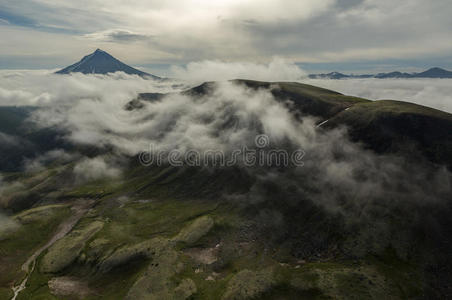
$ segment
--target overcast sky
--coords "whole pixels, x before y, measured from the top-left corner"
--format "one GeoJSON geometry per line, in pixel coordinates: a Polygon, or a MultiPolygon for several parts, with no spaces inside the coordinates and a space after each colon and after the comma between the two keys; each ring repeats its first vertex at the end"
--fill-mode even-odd
{"type": "Polygon", "coordinates": [[[0,0],[0,68],[7,69],[57,68],[70,64],[98,48],[105,50],[126,63],[161,72],[169,65],[182,65],[192,61],[215,60],[230,62],[269,62],[275,56],[297,63],[307,70],[332,71],[378,71],[398,69],[410,71],[436,66],[452,69],[452,1],[448,0],[224,0],[108,0],[14,0],[0,0]]]}

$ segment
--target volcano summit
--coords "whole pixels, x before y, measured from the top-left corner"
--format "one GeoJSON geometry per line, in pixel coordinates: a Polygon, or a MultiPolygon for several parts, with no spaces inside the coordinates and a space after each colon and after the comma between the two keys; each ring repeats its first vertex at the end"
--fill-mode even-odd
{"type": "Polygon", "coordinates": [[[155,79],[159,79],[159,77],[147,73],[136,69],[130,66],[125,64],[112,56],[108,53],[98,48],[96,51],[84,57],[78,62],[63,69],[56,72],[58,74],[82,73],[85,74],[103,74],[112,73],[120,71],[127,74],[131,74],[138,75],[144,77],[149,77],[155,79]]]}

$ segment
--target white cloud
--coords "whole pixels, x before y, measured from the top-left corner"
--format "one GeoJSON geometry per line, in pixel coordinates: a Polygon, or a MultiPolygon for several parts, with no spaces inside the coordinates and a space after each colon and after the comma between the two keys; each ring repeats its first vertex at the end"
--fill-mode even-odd
{"type": "Polygon", "coordinates": [[[61,164],[66,163],[72,160],[75,160],[78,156],[78,155],[71,153],[66,152],[60,149],[56,149],[47,152],[33,159],[24,159],[24,168],[26,172],[37,172],[47,169],[48,165],[52,163],[56,164],[57,163],[61,164]]]}
{"type": "Polygon", "coordinates": [[[122,29],[114,29],[98,32],[96,32],[84,35],[85,38],[90,39],[95,41],[118,42],[127,42],[127,43],[144,40],[151,38],[151,36],[144,34],[142,34],[128,30],[122,29]]]}
{"type": "Polygon", "coordinates": [[[20,224],[13,219],[5,215],[0,212],[0,241],[3,240],[4,237],[13,232],[19,229],[20,225],[20,224]]]}
{"type": "Polygon", "coordinates": [[[210,61],[191,62],[185,67],[172,67],[172,77],[192,81],[196,81],[200,82],[205,81],[217,81],[235,79],[249,79],[267,81],[275,81],[296,80],[306,76],[306,73],[297,66],[280,58],[274,58],[269,64],[259,64],[243,62],[234,62],[210,61]]]}
{"type": "Polygon", "coordinates": [[[373,100],[397,100],[410,102],[434,108],[452,113],[452,79],[349,79],[345,80],[303,80],[303,82],[327,88],[346,94],[365,98],[373,100]]]}
{"type": "MultiPolygon", "coordinates": [[[[190,97],[179,95],[168,96],[165,101],[148,103],[141,111],[127,111],[122,108],[140,92],[163,92],[177,91],[188,87],[183,84],[174,89],[174,81],[157,82],[119,73],[108,75],[92,75],[74,74],[70,76],[53,75],[48,72],[10,72],[2,71],[0,75],[0,91],[4,91],[0,99],[1,105],[40,105],[43,109],[34,114],[34,120],[43,126],[55,126],[65,129],[70,133],[65,137],[73,142],[104,147],[114,146],[121,154],[134,155],[148,148],[150,142],[167,148],[180,147],[225,147],[229,144],[235,145],[242,139],[256,133],[255,128],[251,130],[246,126],[257,120],[262,123],[266,131],[275,137],[280,138],[285,135],[291,135],[299,129],[290,124],[290,114],[285,113],[266,93],[251,93],[245,89],[232,87],[223,82],[215,96],[202,106],[198,105],[190,97]],[[224,136],[218,134],[226,117],[222,112],[225,105],[238,114],[240,127],[224,136]],[[283,129],[291,128],[287,133],[283,129]],[[173,130],[166,133],[169,127],[173,130]],[[202,120],[212,120],[206,123],[202,120]]],[[[452,112],[451,100],[452,90],[450,80],[411,79],[407,80],[370,80],[302,80],[304,82],[329,88],[347,94],[373,99],[390,99],[408,101],[452,112]]],[[[185,68],[174,69],[174,74],[197,83],[206,80],[241,78],[296,81],[304,73],[294,65],[276,59],[273,63],[267,65],[246,63],[200,62],[190,64],[185,68]]]]}
{"type": "Polygon", "coordinates": [[[105,158],[101,157],[90,158],[86,158],[81,161],[75,165],[74,169],[74,173],[78,182],[82,182],[89,181],[106,178],[116,178],[120,177],[121,173],[121,169],[112,162],[107,162],[105,158]]]}
{"type": "Polygon", "coordinates": [[[22,141],[18,138],[18,137],[3,133],[4,132],[0,132],[0,145],[4,147],[8,147],[12,146],[15,147],[20,145],[22,141]]]}
{"type": "Polygon", "coordinates": [[[140,92],[146,92],[150,90],[170,91],[172,83],[159,83],[136,76],[119,73],[107,75],[93,75],[73,74],[69,76],[63,76],[55,74],[48,70],[38,71],[16,71],[0,70],[0,105],[12,106],[17,105],[25,105],[44,106],[56,103],[60,105],[67,104],[73,104],[84,99],[95,99],[103,97],[111,99],[112,102],[118,103],[124,103],[134,97],[140,92]]]}
{"type": "Polygon", "coordinates": [[[14,220],[2,214],[2,208],[8,207],[10,196],[15,193],[24,190],[25,186],[21,182],[17,181],[7,181],[9,182],[3,180],[3,177],[0,173],[0,241],[2,236],[2,235],[11,229],[15,229],[16,228],[14,220]],[[2,234],[2,226],[5,229],[2,234]]]}

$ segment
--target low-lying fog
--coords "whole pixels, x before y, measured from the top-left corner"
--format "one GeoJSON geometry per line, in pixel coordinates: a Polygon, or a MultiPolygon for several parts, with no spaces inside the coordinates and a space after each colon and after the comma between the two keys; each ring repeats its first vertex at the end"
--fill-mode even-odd
{"type": "Polygon", "coordinates": [[[296,81],[331,89],[349,95],[375,100],[385,99],[407,101],[452,113],[452,79],[352,79],[340,80],[318,79],[307,79],[307,73],[294,64],[277,58],[267,64],[243,63],[228,63],[217,61],[204,61],[190,63],[184,67],[174,66],[170,72],[172,78],[178,78],[176,82],[170,81],[158,84],[152,81],[119,73],[106,76],[100,75],[89,75],[75,74],[71,76],[58,76],[47,70],[38,71],[10,70],[0,70],[0,105],[45,105],[55,101],[70,101],[95,95],[101,90],[103,94],[122,95],[129,98],[140,92],[166,92],[183,89],[207,81],[221,81],[231,79],[249,79],[267,81],[296,81]]]}

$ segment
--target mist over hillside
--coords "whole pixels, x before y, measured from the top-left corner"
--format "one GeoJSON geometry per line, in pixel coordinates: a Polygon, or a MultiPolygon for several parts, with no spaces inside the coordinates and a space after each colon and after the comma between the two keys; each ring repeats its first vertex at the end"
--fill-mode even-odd
{"type": "Polygon", "coordinates": [[[0,300],[123,300],[245,300],[452,299],[452,85],[451,0],[331,0],[186,0],[182,1],[31,0],[0,2],[0,300]]]}
{"type": "MultiPolygon", "coordinates": [[[[268,64],[238,63],[227,63],[219,61],[203,61],[190,63],[185,67],[172,66],[170,77],[175,80],[167,83],[162,82],[158,84],[139,78],[125,74],[118,73],[107,76],[95,75],[91,77],[76,76],[74,73],[70,78],[64,77],[58,79],[50,74],[53,71],[30,71],[0,70],[0,75],[2,79],[0,105],[39,105],[46,102],[46,90],[44,85],[55,91],[54,93],[48,93],[54,98],[67,98],[66,95],[57,95],[56,90],[56,85],[68,84],[75,85],[77,81],[84,82],[91,82],[91,78],[105,78],[104,82],[112,82],[107,79],[123,79],[124,83],[117,87],[121,90],[130,85],[131,94],[152,91],[158,85],[157,92],[168,92],[176,85],[176,91],[208,81],[221,81],[241,78],[268,81],[290,81],[307,83],[335,90],[346,94],[373,100],[389,99],[406,101],[434,108],[448,112],[452,112],[452,96],[451,79],[352,79],[343,80],[321,79],[306,79],[307,73],[294,64],[281,59],[276,59],[268,64]]],[[[86,93],[79,84],[71,97],[81,97],[86,93]]]]}
{"type": "Polygon", "coordinates": [[[304,82],[338,91],[343,93],[373,100],[394,99],[410,102],[438,109],[451,113],[452,111],[452,101],[450,88],[452,81],[451,79],[382,79],[378,80],[374,79],[349,79],[340,81],[334,80],[309,80],[304,82]]]}
{"type": "MultiPolygon", "coordinates": [[[[273,250],[268,266],[279,265],[280,261],[306,261],[320,263],[333,259],[358,260],[365,264],[369,256],[385,257],[390,248],[397,260],[417,263],[420,279],[426,290],[443,285],[448,279],[449,223],[452,176],[447,160],[448,136],[442,135],[433,153],[414,135],[398,146],[380,151],[363,136],[351,136],[353,129],[361,129],[361,123],[354,123],[354,111],[374,109],[373,114],[382,114],[382,119],[376,118],[373,125],[392,130],[384,121],[401,118],[398,114],[387,115],[370,101],[303,84],[238,80],[213,82],[199,85],[218,65],[197,62],[196,67],[175,70],[185,79],[157,81],[123,73],[58,75],[48,72],[2,71],[0,88],[3,110],[15,109],[16,117],[1,126],[15,130],[2,132],[3,152],[7,157],[0,190],[3,236],[7,238],[25,230],[20,213],[49,205],[59,205],[79,199],[89,199],[99,206],[90,210],[96,221],[78,224],[81,231],[70,234],[45,251],[35,275],[54,280],[51,274],[65,274],[67,269],[80,276],[84,267],[107,274],[111,268],[130,264],[143,239],[136,235],[124,245],[123,234],[110,232],[106,219],[121,228],[130,222],[115,215],[123,210],[136,215],[135,205],[154,205],[153,199],[180,206],[195,198],[207,210],[213,205],[224,207],[208,217],[217,221],[227,219],[229,225],[200,244],[204,247],[219,245],[222,250],[216,259],[225,263],[213,266],[214,272],[228,274],[228,263],[240,258],[229,253],[244,239],[273,250]],[[187,153],[221,152],[228,160],[238,148],[262,151],[255,137],[263,135],[268,139],[267,150],[302,151],[302,164],[285,167],[269,165],[247,165],[245,158],[236,160],[232,166],[203,164],[202,157],[199,166],[143,165],[140,156],[151,148],[167,157],[173,150],[186,157],[187,153]],[[82,260],[76,252],[56,249],[75,242],[85,230],[118,242],[100,246],[99,253],[90,252],[87,240],[76,246],[88,256],[89,263],[82,260]],[[227,207],[237,212],[241,221],[230,221],[227,207]],[[6,168],[6,162],[14,162],[15,169],[6,168]],[[443,264],[446,270],[429,271],[443,264]],[[125,247],[117,253],[110,248],[125,247]],[[332,126],[336,119],[346,121],[332,126]],[[288,258],[279,251],[288,251],[288,258]],[[19,152],[28,148],[34,151],[19,152]]],[[[340,81],[297,79],[303,72],[286,63],[279,62],[267,65],[222,65],[224,76],[252,77],[246,70],[256,70],[266,79],[306,82],[345,91],[358,96],[371,95],[374,99],[397,94],[427,106],[437,107],[450,97],[450,88],[445,81],[417,80],[354,80],[340,81]]],[[[450,126],[451,114],[399,102],[392,110],[414,121],[441,127],[450,126]]],[[[144,289],[136,285],[147,277],[142,278],[121,291],[130,298],[144,289]]],[[[319,295],[338,293],[318,283],[319,295]]],[[[270,279],[270,286],[284,285],[287,279],[270,279]]],[[[160,259],[140,250],[139,259],[160,259]]],[[[289,292],[306,290],[303,286],[291,285],[289,292]]],[[[134,226],[146,226],[148,217],[144,216],[134,226]]],[[[174,241],[186,231],[195,230],[189,226],[181,231],[174,241]]],[[[90,275],[89,284],[93,285],[98,275],[90,275]]],[[[180,251],[194,251],[187,243],[180,251]]],[[[86,203],[73,206],[80,212],[86,203]]],[[[370,280],[369,273],[359,273],[370,280]]],[[[437,293],[448,293],[446,288],[437,293]]]]}

